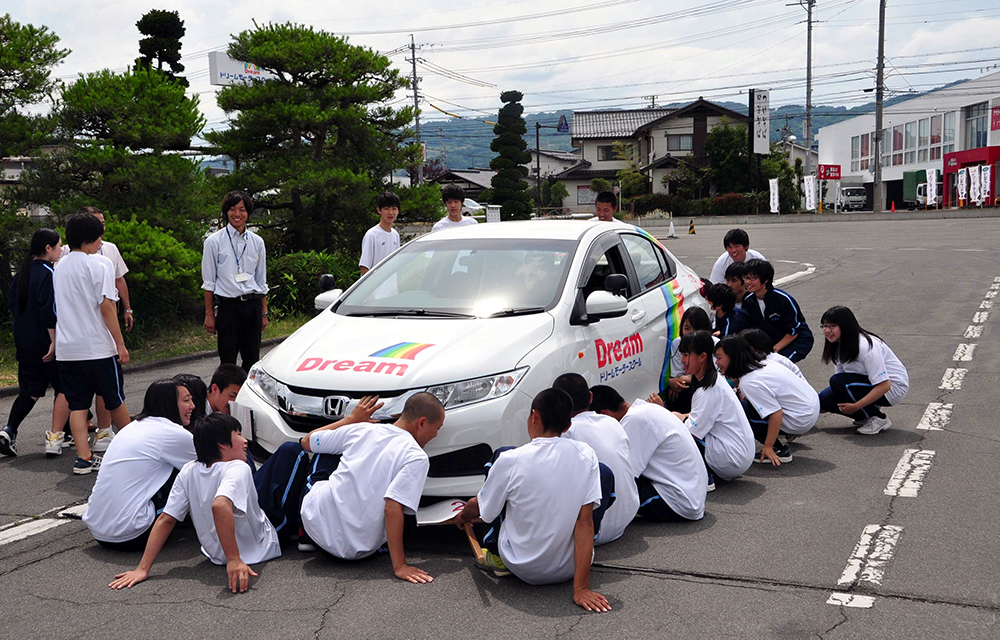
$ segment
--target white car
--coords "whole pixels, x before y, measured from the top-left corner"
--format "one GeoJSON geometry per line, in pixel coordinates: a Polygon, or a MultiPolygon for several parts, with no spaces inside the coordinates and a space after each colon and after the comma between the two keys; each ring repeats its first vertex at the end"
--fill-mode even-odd
{"type": "Polygon", "coordinates": [[[648,233],[630,225],[589,221],[524,221],[453,228],[416,238],[385,259],[344,293],[334,289],[317,296],[318,315],[254,365],[236,401],[240,412],[251,416],[248,436],[268,451],[345,415],[363,395],[378,394],[386,405],[375,417],[390,422],[410,395],[425,390],[439,397],[446,409],[446,419],[437,437],[429,443],[430,470],[424,493],[428,496],[472,496],[483,483],[483,467],[497,447],[527,443],[526,422],[533,397],[564,372],[580,372],[590,383],[613,385],[628,401],[661,389],[669,375],[668,344],[678,333],[682,311],[693,304],[707,309],[696,274],[678,261],[648,233]]]}
{"type": "Polygon", "coordinates": [[[484,215],[486,212],[486,207],[482,205],[470,198],[465,198],[463,202],[462,215],[484,215]]]}

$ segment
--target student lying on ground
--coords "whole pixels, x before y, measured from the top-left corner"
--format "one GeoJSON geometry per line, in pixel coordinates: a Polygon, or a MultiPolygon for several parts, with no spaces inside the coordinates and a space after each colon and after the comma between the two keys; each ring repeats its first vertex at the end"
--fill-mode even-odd
{"type": "Polygon", "coordinates": [[[706,311],[699,307],[689,307],[682,316],[680,336],[674,338],[670,345],[670,375],[666,390],[666,405],[670,410],[685,413],[690,411],[693,389],[691,385],[691,377],[684,372],[679,346],[682,336],[692,332],[702,330],[711,332],[712,328],[710,319],[706,311]]]}
{"type": "Polygon", "coordinates": [[[572,400],[563,390],[545,389],[534,397],[527,423],[529,443],[520,447],[497,450],[482,489],[454,519],[459,528],[480,517],[493,525],[484,539],[486,563],[479,567],[501,576],[512,573],[529,584],[551,584],[573,579],[574,602],[588,611],[609,612],[610,606],[604,596],[590,590],[590,567],[593,558],[595,510],[602,500],[599,464],[593,449],[584,443],[560,437],[571,426],[572,400]]]}
{"type": "Polygon", "coordinates": [[[750,346],[769,362],[775,362],[787,368],[799,378],[806,380],[805,376],[797,365],[786,357],[776,352],[772,351],[773,344],[769,336],[763,330],[755,328],[741,330],[738,334],[748,342],[750,346]]]}
{"type": "Polygon", "coordinates": [[[689,431],[675,415],[660,405],[638,399],[631,404],[626,402],[614,388],[603,385],[591,387],[593,398],[591,409],[619,420],[628,436],[633,470],[639,475],[636,479],[640,502],[638,514],[648,519],[661,522],[699,520],[704,516],[708,477],[708,471],[696,444],[689,431]]]}
{"type": "Polygon", "coordinates": [[[195,404],[187,388],[171,379],[161,379],[151,384],[145,394],[142,413],[110,443],[82,519],[97,541],[106,548],[133,551],[144,549],[155,520],[166,504],[179,469],[196,458],[195,446],[189,428],[195,404]]]}
{"type": "Polygon", "coordinates": [[[789,447],[778,439],[779,431],[794,436],[806,433],[816,424],[819,412],[819,398],[808,382],[795,376],[790,370],[775,362],[768,362],[740,336],[731,336],[720,341],[716,347],[716,361],[719,371],[730,380],[738,381],[741,393],[746,397],[742,404],[755,437],[763,446],[758,462],[770,461],[774,466],[793,461],[789,447]]]}
{"type": "MultiPolygon", "coordinates": [[[[433,578],[423,570],[406,564],[403,543],[404,515],[415,515],[429,470],[429,459],[423,449],[437,434],[445,418],[444,408],[435,396],[423,391],[408,398],[399,419],[393,424],[332,425],[315,430],[298,442],[305,451],[315,453],[301,503],[301,520],[304,536],[300,538],[299,550],[312,551],[314,544],[333,556],[347,561],[369,557],[387,542],[394,573],[399,578],[416,584],[431,582],[433,578]]],[[[368,415],[382,406],[374,399],[363,399],[372,405],[368,415]]],[[[280,450],[298,446],[287,442],[280,450]]]]}
{"type": "Polygon", "coordinates": [[[819,394],[821,410],[851,417],[859,434],[873,435],[889,428],[892,424],[880,408],[898,404],[908,392],[909,381],[907,370],[894,353],[880,337],[862,328],[851,310],[843,306],[834,306],[827,310],[821,318],[821,327],[826,338],[822,358],[824,363],[835,363],[835,372],[829,382],[829,386],[819,394]]]}
{"type": "Polygon", "coordinates": [[[747,313],[740,308],[735,308],[736,296],[732,289],[726,284],[712,284],[707,287],[705,295],[715,316],[715,330],[712,334],[721,338],[734,334],[750,326],[751,322],[747,313]]]}
{"type": "Polygon", "coordinates": [[[691,412],[686,415],[679,415],[698,444],[709,470],[709,491],[714,489],[713,473],[724,480],[731,480],[741,475],[751,466],[754,456],[754,437],[748,420],[736,392],[718,374],[714,361],[715,343],[707,332],[700,331],[689,334],[683,338],[680,346],[685,369],[693,378],[694,393],[691,412]]]}
{"type": "Polygon", "coordinates": [[[628,437],[620,423],[611,417],[596,413],[590,407],[592,395],[585,379],[580,374],[567,373],[557,377],[552,386],[567,392],[573,400],[573,414],[570,427],[561,437],[586,443],[594,450],[601,464],[602,504],[607,504],[594,544],[601,545],[619,538],[636,515],[639,504],[638,491],[634,481],[635,476],[631,464],[628,437]]]}
{"type": "Polygon", "coordinates": [[[799,362],[807,356],[813,345],[813,336],[797,303],[791,295],[773,287],[774,270],[771,264],[763,260],[749,260],[745,265],[744,281],[748,294],[744,300],[743,309],[749,314],[753,327],[761,329],[766,332],[774,344],[771,350],[787,357],[793,362],[799,362]]]}

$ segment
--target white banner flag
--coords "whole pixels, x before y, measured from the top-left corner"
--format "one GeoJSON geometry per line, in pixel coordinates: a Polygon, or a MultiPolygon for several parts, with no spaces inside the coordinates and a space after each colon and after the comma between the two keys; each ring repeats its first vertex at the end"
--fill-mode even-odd
{"type": "Polygon", "coordinates": [[[967,195],[967,182],[966,169],[963,168],[958,170],[958,195],[960,200],[965,200],[967,195]]]}
{"type": "Polygon", "coordinates": [[[981,204],[980,183],[980,173],[979,166],[968,167],[970,188],[969,189],[969,199],[970,203],[981,204]]]}
{"type": "Polygon", "coordinates": [[[927,206],[932,207],[936,206],[937,190],[937,170],[933,168],[928,175],[927,192],[927,206]]]}
{"type": "Polygon", "coordinates": [[[779,213],[779,180],[776,178],[769,180],[770,198],[770,212],[775,214],[779,213]]]}
{"type": "Polygon", "coordinates": [[[816,177],[813,175],[808,175],[804,177],[804,182],[806,205],[806,210],[816,210],[816,177]]]}
{"type": "Polygon", "coordinates": [[[841,188],[841,183],[838,179],[835,184],[836,194],[836,198],[835,202],[836,206],[842,208],[843,206],[843,202],[841,188]]]}
{"type": "Polygon", "coordinates": [[[980,187],[981,191],[981,197],[987,206],[991,205],[992,190],[991,165],[981,165],[981,183],[980,187]]]}

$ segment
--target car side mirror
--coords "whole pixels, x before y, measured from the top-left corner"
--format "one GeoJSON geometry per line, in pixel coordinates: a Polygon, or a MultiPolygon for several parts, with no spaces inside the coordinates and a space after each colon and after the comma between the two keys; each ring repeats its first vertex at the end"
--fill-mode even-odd
{"type": "Polygon", "coordinates": [[[332,291],[336,286],[336,281],[335,277],[330,274],[322,274],[319,278],[319,285],[322,292],[332,291]]]}
{"type": "Polygon", "coordinates": [[[605,291],[594,291],[587,297],[586,304],[586,310],[587,320],[592,322],[604,319],[620,317],[625,315],[628,311],[628,302],[625,297],[605,291]]]}
{"type": "Polygon", "coordinates": [[[321,311],[328,309],[332,305],[339,299],[343,292],[343,290],[338,288],[325,291],[321,293],[314,298],[314,305],[316,310],[321,311]]]}
{"type": "Polygon", "coordinates": [[[616,295],[623,296],[627,292],[628,286],[628,280],[626,276],[622,274],[610,274],[605,277],[604,284],[605,291],[616,295]]]}

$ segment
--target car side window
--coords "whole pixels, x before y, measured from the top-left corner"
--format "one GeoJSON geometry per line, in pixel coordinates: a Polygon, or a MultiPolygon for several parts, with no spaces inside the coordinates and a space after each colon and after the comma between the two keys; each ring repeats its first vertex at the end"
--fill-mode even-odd
{"type": "MultiPolygon", "coordinates": [[[[614,245],[596,256],[596,261],[593,255],[589,256],[588,263],[594,263],[592,268],[583,287],[583,295],[585,300],[592,292],[605,290],[605,279],[608,275],[615,274],[628,275],[619,245],[614,245]]],[[[635,293],[631,291],[627,293],[629,297],[635,293]]],[[[630,289],[632,288],[630,280],[630,289]]]]}
{"type": "Polygon", "coordinates": [[[639,283],[639,293],[658,287],[669,279],[663,264],[665,258],[650,240],[641,236],[630,234],[623,234],[622,238],[625,248],[632,263],[639,283]]]}

